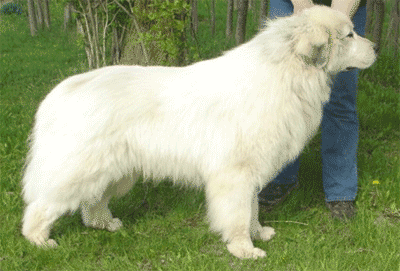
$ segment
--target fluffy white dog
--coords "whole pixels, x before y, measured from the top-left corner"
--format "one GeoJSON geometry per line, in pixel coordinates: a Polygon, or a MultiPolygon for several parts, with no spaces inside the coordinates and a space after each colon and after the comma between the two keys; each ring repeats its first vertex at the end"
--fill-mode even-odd
{"type": "Polygon", "coordinates": [[[275,233],[271,227],[262,227],[258,220],[257,192],[273,178],[286,162],[295,158],[319,126],[322,114],[322,104],[329,100],[331,75],[350,68],[367,68],[375,61],[373,43],[355,34],[351,20],[343,14],[323,6],[316,6],[297,15],[268,22],[267,27],[250,41],[214,59],[200,62],[184,68],[171,67],[110,66],[70,77],[54,88],[40,105],[31,137],[31,146],[23,179],[23,193],[26,204],[22,232],[27,239],[39,246],[57,246],[56,242],[48,237],[54,221],[67,211],[81,208],[83,223],[87,226],[115,231],[123,225],[120,220],[112,216],[107,204],[112,196],[125,194],[132,186],[138,174],[160,180],[168,176],[195,184],[205,186],[208,206],[208,215],[212,229],[220,233],[230,252],[240,258],[264,257],[266,253],[252,244],[251,238],[269,240],[275,233]]]}

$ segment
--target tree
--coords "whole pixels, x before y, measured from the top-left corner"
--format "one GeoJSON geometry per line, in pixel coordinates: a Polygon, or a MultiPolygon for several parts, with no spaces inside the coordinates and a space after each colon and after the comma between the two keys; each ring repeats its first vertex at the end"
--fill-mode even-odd
{"type": "Polygon", "coordinates": [[[238,45],[244,42],[245,38],[246,30],[246,25],[248,6],[248,0],[237,0],[238,12],[237,21],[236,34],[235,39],[236,37],[236,45],[238,45]]]}
{"type": "Polygon", "coordinates": [[[392,8],[391,15],[391,20],[388,32],[388,36],[392,33],[391,38],[388,37],[389,42],[394,49],[394,59],[398,59],[400,57],[399,53],[400,43],[400,35],[399,31],[400,21],[400,0],[395,0],[393,4],[394,7],[392,8]]]}
{"type": "MultiPolygon", "coordinates": [[[[73,11],[78,13],[77,24],[82,33],[80,42],[84,46],[90,68],[96,68],[110,64],[114,64],[141,65],[184,65],[186,55],[185,40],[185,32],[190,6],[186,0],[176,0],[172,1],[160,0],[88,0],[70,0],[73,4],[73,11]]],[[[66,7],[66,17],[70,16],[66,7]]]]}
{"type": "Polygon", "coordinates": [[[375,0],[374,3],[374,12],[376,15],[376,21],[373,32],[373,36],[376,43],[377,49],[376,48],[377,53],[379,53],[381,48],[381,41],[383,24],[385,12],[384,6],[384,2],[381,0],[375,0]]]}
{"type": "Polygon", "coordinates": [[[50,17],[49,8],[49,4],[48,0],[43,0],[43,15],[45,24],[48,29],[50,28],[50,17]]]}
{"type": "Polygon", "coordinates": [[[66,31],[69,24],[71,20],[71,15],[73,6],[71,2],[67,2],[64,8],[64,30],[66,31]]]}
{"type": "Polygon", "coordinates": [[[42,28],[43,26],[44,20],[43,16],[42,1],[40,0],[35,0],[36,13],[37,21],[38,26],[42,28]]]}
{"type": "Polygon", "coordinates": [[[106,45],[108,30],[110,26],[114,21],[119,12],[119,11],[111,13],[108,8],[110,2],[107,0],[91,1],[93,0],[75,0],[78,5],[75,10],[81,16],[77,22],[79,28],[82,29],[85,42],[85,49],[88,61],[89,68],[98,68],[107,65],[106,56],[106,45]]]}
{"type": "Polygon", "coordinates": [[[49,5],[48,0],[27,0],[28,8],[29,23],[30,27],[31,35],[33,36],[37,33],[38,26],[42,28],[44,24],[45,24],[47,28],[50,28],[50,22],[49,5]]]}
{"type": "Polygon", "coordinates": [[[260,28],[264,25],[265,22],[267,17],[268,1],[269,0],[261,0],[260,7],[261,12],[260,13],[260,20],[259,24],[260,28]]]}
{"type": "Polygon", "coordinates": [[[197,0],[191,0],[191,26],[194,33],[197,33],[198,31],[198,17],[197,4],[197,0]]]}
{"type": "Polygon", "coordinates": [[[37,30],[37,25],[35,9],[33,0],[27,0],[28,8],[29,23],[30,27],[31,36],[33,36],[36,34],[37,30]]]}
{"type": "Polygon", "coordinates": [[[232,36],[233,28],[233,19],[234,1],[232,0],[228,0],[227,3],[227,14],[226,31],[226,35],[227,37],[231,37],[232,36]]]}
{"type": "Polygon", "coordinates": [[[210,10],[211,18],[211,33],[213,37],[215,33],[215,0],[211,0],[211,12],[210,10]]]}

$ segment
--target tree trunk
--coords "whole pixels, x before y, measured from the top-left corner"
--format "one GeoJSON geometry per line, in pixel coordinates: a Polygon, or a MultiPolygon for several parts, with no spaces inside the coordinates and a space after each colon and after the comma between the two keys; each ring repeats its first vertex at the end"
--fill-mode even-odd
{"type": "Polygon", "coordinates": [[[265,23],[267,16],[268,4],[268,0],[261,0],[260,7],[260,18],[259,27],[262,28],[265,24],[265,23]]]}
{"type": "Polygon", "coordinates": [[[48,0],[43,0],[43,15],[45,24],[48,29],[50,28],[50,17],[49,8],[49,4],[48,0]]]}
{"type": "Polygon", "coordinates": [[[211,35],[214,36],[215,32],[215,0],[211,0],[211,12],[210,10],[211,16],[211,35]]]}
{"type": "Polygon", "coordinates": [[[253,21],[255,25],[258,23],[259,17],[257,16],[258,14],[257,2],[253,1],[249,1],[249,9],[252,11],[253,21]]]}
{"type": "Polygon", "coordinates": [[[228,0],[227,7],[227,14],[226,31],[226,35],[227,37],[231,37],[232,36],[233,28],[233,12],[234,8],[233,5],[233,0],[228,0]]]}
{"type": "Polygon", "coordinates": [[[393,8],[391,13],[390,20],[391,20],[388,32],[388,36],[387,40],[390,45],[394,50],[394,59],[398,61],[399,61],[399,51],[400,43],[399,45],[400,37],[399,33],[400,19],[400,0],[395,0],[393,4],[393,8]]]}
{"type": "Polygon", "coordinates": [[[245,38],[246,30],[246,24],[248,5],[248,0],[237,0],[238,10],[237,22],[236,35],[236,45],[238,45],[244,42],[245,38]]]}
{"type": "Polygon", "coordinates": [[[374,0],[367,0],[367,12],[366,21],[365,30],[365,34],[371,34],[371,29],[373,18],[374,0]]]}
{"type": "Polygon", "coordinates": [[[373,38],[376,43],[376,48],[377,46],[376,52],[379,54],[381,46],[382,29],[383,25],[384,15],[385,12],[384,7],[384,2],[381,0],[376,0],[374,3],[374,13],[376,17],[376,21],[374,27],[373,34],[373,38]]]}
{"type": "Polygon", "coordinates": [[[198,31],[198,17],[197,4],[197,0],[191,0],[191,26],[194,33],[197,33],[198,31]]]}
{"type": "Polygon", "coordinates": [[[122,49],[121,54],[120,64],[127,65],[153,66],[160,65],[161,62],[166,60],[167,56],[165,52],[160,51],[158,47],[155,42],[146,46],[142,43],[143,44],[138,44],[134,42],[138,39],[139,34],[133,22],[128,30],[125,44],[122,49]]]}
{"type": "Polygon", "coordinates": [[[64,31],[66,31],[69,24],[71,20],[72,5],[71,2],[69,2],[65,5],[64,10],[64,31]]]}
{"type": "Polygon", "coordinates": [[[119,63],[120,55],[120,45],[118,37],[117,29],[114,26],[112,29],[112,38],[111,61],[113,65],[115,65],[119,63]]]}
{"type": "Polygon", "coordinates": [[[27,0],[28,10],[29,17],[29,21],[31,36],[33,36],[36,34],[37,30],[37,25],[35,9],[33,0],[27,0]]]}
{"type": "Polygon", "coordinates": [[[43,28],[43,24],[44,22],[43,17],[42,0],[35,0],[36,8],[37,21],[37,25],[41,28],[43,28]]]}

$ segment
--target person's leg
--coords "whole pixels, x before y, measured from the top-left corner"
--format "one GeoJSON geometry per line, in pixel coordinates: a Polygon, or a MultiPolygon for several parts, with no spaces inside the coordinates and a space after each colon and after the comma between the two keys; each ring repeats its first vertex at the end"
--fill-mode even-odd
{"type": "MultiPolygon", "coordinates": [[[[357,158],[358,136],[359,125],[356,106],[357,100],[357,86],[359,70],[355,70],[341,73],[335,78],[329,103],[325,104],[322,125],[322,148],[321,152],[322,158],[322,170],[323,184],[328,208],[331,209],[333,216],[340,218],[342,217],[341,212],[350,217],[354,216],[354,207],[352,203],[355,199],[357,191],[357,158]]],[[[355,30],[359,35],[364,35],[365,22],[366,18],[366,7],[364,6],[359,8],[353,19],[355,30]]]]}
{"type": "Polygon", "coordinates": [[[268,18],[273,19],[275,19],[279,17],[284,17],[293,14],[293,5],[290,0],[270,0],[269,3],[269,7],[268,18]]]}
{"type": "MultiPolygon", "coordinates": [[[[262,190],[259,194],[259,203],[266,205],[274,205],[278,203],[284,199],[292,190],[298,187],[297,175],[300,165],[300,161],[298,157],[297,159],[287,165],[277,177],[262,190]]],[[[293,6],[290,0],[271,0],[269,4],[269,11],[268,16],[270,19],[274,19],[278,17],[290,16],[293,12],[293,6]]]]}

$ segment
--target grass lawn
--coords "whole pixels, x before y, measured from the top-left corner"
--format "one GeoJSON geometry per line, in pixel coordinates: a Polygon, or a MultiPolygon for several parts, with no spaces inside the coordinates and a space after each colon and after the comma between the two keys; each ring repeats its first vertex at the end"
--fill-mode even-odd
{"type": "MultiPolygon", "coordinates": [[[[260,222],[275,228],[277,235],[269,242],[256,241],[254,245],[267,251],[267,257],[259,260],[240,260],[229,254],[219,236],[210,232],[205,219],[205,206],[204,193],[200,190],[172,186],[170,182],[164,182],[157,186],[150,183],[139,182],[130,193],[121,199],[113,200],[110,207],[114,215],[123,221],[124,229],[115,233],[83,227],[79,213],[67,215],[58,220],[53,227],[52,236],[60,245],[56,250],[37,249],[21,236],[21,219],[24,205],[21,196],[21,172],[27,150],[26,140],[32,125],[35,112],[40,102],[51,89],[65,77],[84,71],[86,58],[71,34],[64,34],[62,30],[62,7],[51,1],[52,31],[41,31],[34,39],[30,35],[26,16],[0,15],[0,256],[0,271],[11,270],[400,270],[400,66],[390,56],[390,52],[384,48],[382,54],[373,67],[361,73],[359,82],[358,103],[360,123],[360,137],[358,157],[359,188],[356,203],[358,214],[354,220],[346,224],[331,220],[329,211],[325,207],[321,173],[320,134],[316,136],[303,152],[299,178],[301,186],[289,196],[287,200],[271,210],[261,209],[260,222]]],[[[213,39],[209,33],[206,1],[200,1],[199,49],[201,58],[210,58],[233,46],[233,41],[224,39],[225,2],[217,0],[217,34],[213,39]]],[[[256,28],[250,15],[247,37],[254,35],[256,28]]]]}

